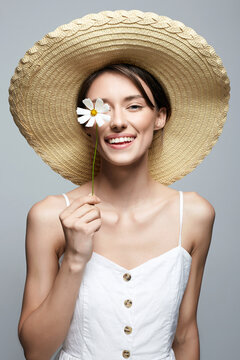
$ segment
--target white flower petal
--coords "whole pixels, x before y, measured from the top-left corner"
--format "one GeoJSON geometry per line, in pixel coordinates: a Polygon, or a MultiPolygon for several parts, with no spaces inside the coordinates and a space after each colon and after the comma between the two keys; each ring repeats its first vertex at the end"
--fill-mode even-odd
{"type": "Polygon", "coordinates": [[[110,108],[109,104],[105,103],[107,104],[104,104],[101,112],[102,113],[108,112],[110,109],[110,108]]]}
{"type": "Polygon", "coordinates": [[[93,108],[93,104],[90,98],[87,98],[82,101],[86,106],[88,109],[92,110],[93,108]]]}
{"type": "Polygon", "coordinates": [[[97,98],[95,105],[95,110],[96,108],[97,112],[102,112],[102,111],[104,104],[103,100],[101,98],[97,98]]]}
{"type": "Polygon", "coordinates": [[[85,115],[84,115],[78,118],[78,122],[81,124],[85,123],[87,121],[91,118],[91,115],[89,114],[85,115]]]}
{"type": "Polygon", "coordinates": [[[93,117],[92,116],[86,125],[84,126],[89,127],[90,127],[94,125],[95,120],[96,116],[93,117]]]}
{"type": "Polygon", "coordinates": [[[111,116],[106,114],[101,114],[103,113],[99,114],[99,116],[101,116],[103,120],[108,121],[109,122],[111,118],[111,116]]]}
{"type": "Polygon", "coordinates": [[[102,114],[97,114],[96,117],[96,122],[100,128],[104,123],[104,121],[102,117],[102,114]]]}
{"type": "Polygon", "coordinates": [[[90,110],[81,108],[79,107],[77,107],[77,114],[80,115],[84,115],[89,114],[90,116],[90,110]]]}

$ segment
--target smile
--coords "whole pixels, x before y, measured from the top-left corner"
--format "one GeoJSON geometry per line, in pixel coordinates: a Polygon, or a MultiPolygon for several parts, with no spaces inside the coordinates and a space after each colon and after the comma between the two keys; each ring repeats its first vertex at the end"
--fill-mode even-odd
{"type": "Polygon", "coordinates": [[[109,147],[116,149],[120,149],[128,147],[134,142],[135,138],[133,137],[122,137],[118,138],[113,138],[105,141],[109,147]]]}

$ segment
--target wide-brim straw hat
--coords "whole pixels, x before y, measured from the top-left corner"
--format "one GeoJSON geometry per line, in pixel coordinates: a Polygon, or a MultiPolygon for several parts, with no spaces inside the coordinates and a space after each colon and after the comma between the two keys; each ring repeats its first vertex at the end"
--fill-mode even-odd
{"type": "MultiPolygon", "coordinates": [[[[90,14],[59,27],[45,36],[30,49],[19,62],[11,81],[9,92],[10,111],[19,130],[38,155],[56,172],[76,185],[80,185],[91,180],[94,145],[78,122],[76,113],[78,94],[84,79],[92,73],[108,64],[121,63],[133,64],[147,70],[161,83],[171,103],[171,115],[164,128],[163,136],[161,131],[154,132],[152,144],[149,150],[149,171],[153,179],[163,184],[168,185],[182,178],[195,169],[209,153],[221,134],[227,116],[230,88],[228,76],[220,58],[206,40],[181,22],[151,12],[116,10],[118,11],[102,11],[96,14],[90,14]]],[[[99,172],[101,156],[97,153],[95,168],[95,175],[99,172]]]]}

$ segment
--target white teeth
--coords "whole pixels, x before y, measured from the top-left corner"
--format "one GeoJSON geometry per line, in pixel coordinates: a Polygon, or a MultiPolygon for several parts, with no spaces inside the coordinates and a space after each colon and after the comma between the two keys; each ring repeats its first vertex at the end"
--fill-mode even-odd
{"type": "Polygon", "coordinates": [[[134,137],[119,137],[121,138],[117,138],[109,139],[108,142],[111,143],[117,143],[128,142],[126,141],[130,142],[134,140],[134,137]]]}

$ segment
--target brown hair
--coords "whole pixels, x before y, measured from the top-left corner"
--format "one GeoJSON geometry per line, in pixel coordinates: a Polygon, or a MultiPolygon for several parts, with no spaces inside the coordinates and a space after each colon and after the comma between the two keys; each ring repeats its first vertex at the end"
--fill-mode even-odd
{"type": "Polygon", "coordinates": [[[101,74],[107,71],[112,72],[119,73],[125,76],[133,82],[140,92],[146,101],[148,106],[153,109],[155,106],[150,100],[137,76],[138,76],[144,81],[151,91],[155,101],[157,110],[158,110],[162,107],[165,107],[167,111],[167,121],[171,114],[171,108],[170,103],[161,84],[147,71],[141,68],[134,65],[124,63],[122,64],[111,64],[104,67],[98,70],[93,73],[86,79],[84,81],[79,92],[77,106],[79,107],[83,107],[82,102],[85,98],[88,90],[95,79],[101,74]]]}

